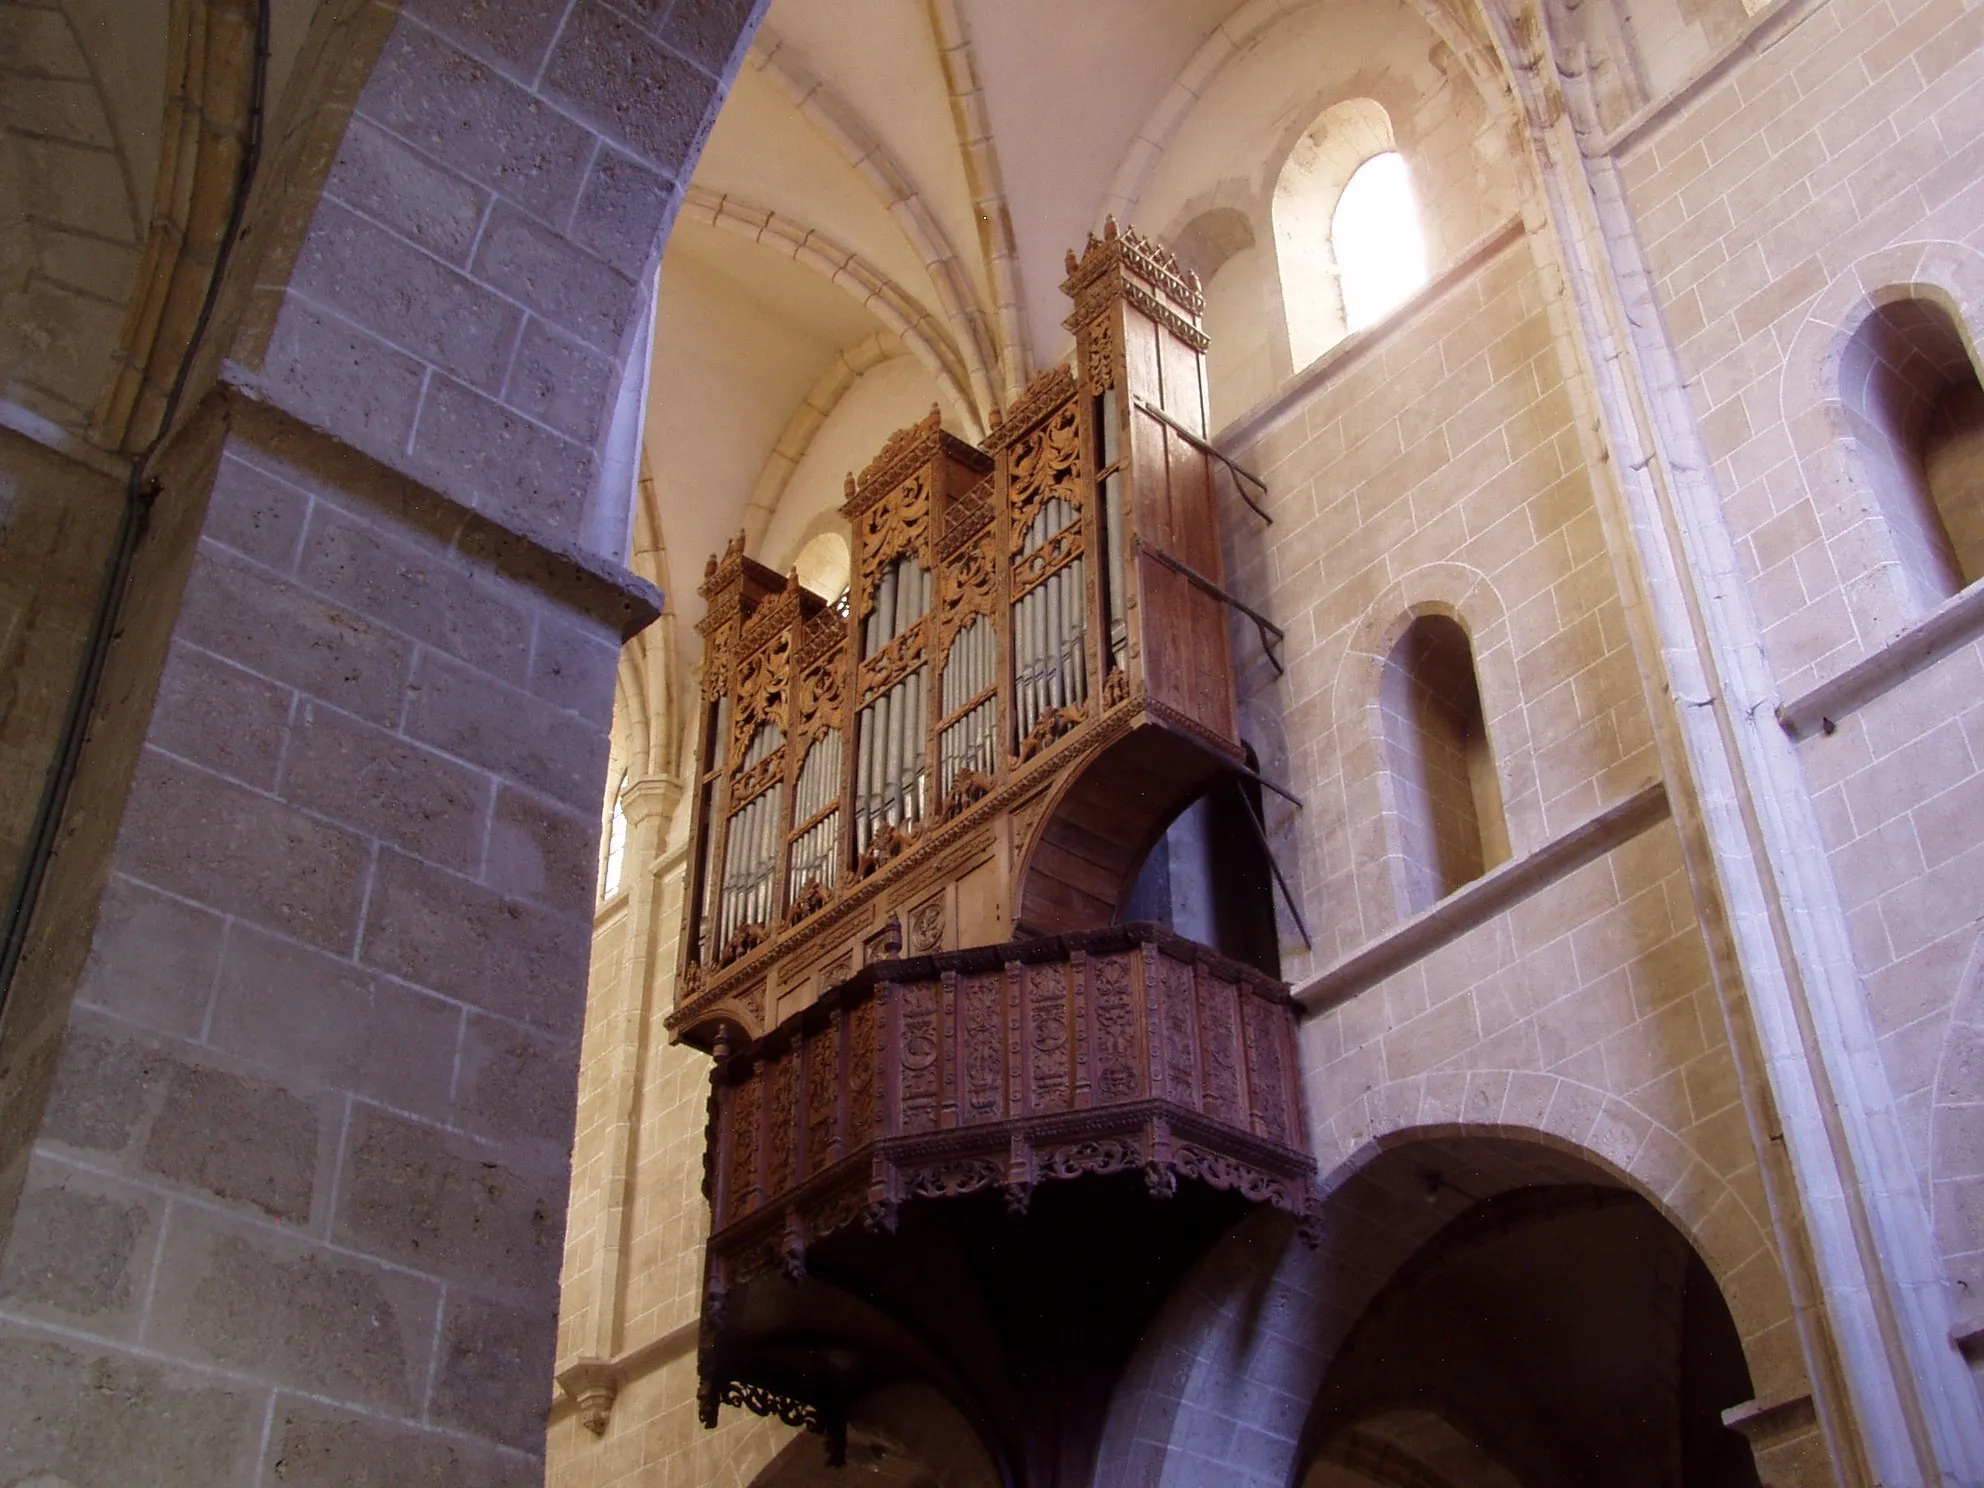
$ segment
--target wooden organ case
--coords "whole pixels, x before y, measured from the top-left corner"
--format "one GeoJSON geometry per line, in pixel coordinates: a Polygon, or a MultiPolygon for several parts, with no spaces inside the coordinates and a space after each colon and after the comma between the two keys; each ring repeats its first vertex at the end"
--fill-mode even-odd
{"type": "Polygon", "coordinates": [[[1060,1483],[1093,1453],[1098,1399],[1168,1279],[1251,1204],[1310,1216],[1314,1171],[1300,1105],[1293,1012],[1281,983],[1156,928],[1115,924],[1146,855],[1179,810],[1241,761],[1213,474],[1203,441],[1207,408],[1200,291],[1162,248],[1113,227],[1068,264],[1076,363],[1037,376],[979,449],[943,432],[936,414],[894,436],[846,493],[854,549],[848,603],[836,607],[731,548],[707,570],[702,738],[675,1034],[716,1052],[705,1185],[713,1207],[700,1361],[704,1420],[733,1403],[840,1434],[860,1392],[907,1376],[937,1385],[975,1425],[1014,1482],[1060,1483]],[[1032,1325],[999,1298],[1093,1272],[1109,1283],[1032,1325]]]}

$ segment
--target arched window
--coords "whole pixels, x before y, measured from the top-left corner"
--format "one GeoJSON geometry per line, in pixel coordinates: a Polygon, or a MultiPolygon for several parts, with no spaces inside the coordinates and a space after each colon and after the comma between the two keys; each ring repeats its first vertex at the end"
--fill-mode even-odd
{"type": "Polygon", "coordinates": [[[623,803],[630,777],[623,774],[620,785],[616,791],[610,811],[605,857],[602,875],[601,898],[609,898],[619,892],[623,881],[627,836],[627,819],[623,803]]]}
{"type": "Polygon", "coordinates": [[[1882,511],[1912,602],[1926,611],[1984,575],[1984,389],[1956,321],[1944,308],[1925,299],[1901,298],[1879,306],[1867,315],[1841,351],[1838,391],[1861,470],[1882,511]]]}
{"type": "Polygon", "coordinates": [[[1281,168],[1271,200],[1275,245],[1292,368],[1305,366],[1348,334],[1383,317],[1427,281],[1427,256],[1406,162],[1398,152],[1389,114],[1371,98],[1354,98],[1330,106],[1304,133],[1281,168]]]}
{"type": "Polygon", "coordinates": [[[1192,218],[1170,245],[1182,265],[1199,275],[1204,298],[1202,322],[1208,337],[1206,388],[1213,428],[1270,396],[1291,367],[1278,367],[1273,339],[1282,314],[1272,259],[1257,242],[1254,225],[1245,213],[1232,206],[1216,206],[1192,218]]]}
{"type": "Polygon", "coordinates": [[[1419,913],[1508,857],[1507,834],[1469,640],[1461,626],[1451,618],[1431,614],[1412,621],[1385,663],[1380,692],[1384,738],[1393,791],[1397,849],[1403,865],[1404,914],[1419,913]]]}
{"type": "Polygon", "coordinates": [[[1354,332],[1383,318],[1425,284],[1427,277],[1425,246],[1406,162],[1395,150],[1365,159],[1345,185],[1332,216],[1331,239],[1338,268],[1347,331],[1354,332]]]}

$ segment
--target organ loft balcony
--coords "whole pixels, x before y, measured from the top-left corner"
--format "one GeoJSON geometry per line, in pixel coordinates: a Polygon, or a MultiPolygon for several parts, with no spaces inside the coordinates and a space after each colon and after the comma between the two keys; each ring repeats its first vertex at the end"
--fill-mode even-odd
{"type": "Polygon", "coordinates": [[[674,1034],[716,1053],[705,1176],[712,1209],[700,1358],[704,1420],[731,1403],[839,1434],[862,1392],[910,1379],[943,1390],[1022,1483],[1076,1482],[1110,1386],[1158,1298],[1215,1236],[1256,1205],[1308,1219],[1314,1187],[1287,989],[1271,976],[1148,924],[1121,924],[1143,861],[1179,812],[1220,780],[1243,774],[1207,410],[1200,291],[1162,248],[1112,227],[1067,263],[1074,361],[1039,375],[978,448],[926,421],[896,434],[846,491],[853,571],[844,608],[762,567],[734,544],[707,569],[702,739],[674,1034]]]}

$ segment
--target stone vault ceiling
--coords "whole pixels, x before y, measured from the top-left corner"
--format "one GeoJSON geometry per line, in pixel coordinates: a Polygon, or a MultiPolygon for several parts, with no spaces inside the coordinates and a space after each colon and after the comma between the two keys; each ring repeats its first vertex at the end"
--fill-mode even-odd
{"type": "MultiPolygon", "coordinates": [[[[749,522],[755,556],[784,567],[808,538],[834,526],[845,469],[936,402],[955,431],[974,437],[1032,373],[1065,354],[1062,256],[1111,212],[1163,237],[1209,200],[1260,189],[1261,166],[1309,119],[1333,56],[1368,52],[1358,27],[1412,31],[1399,45],[1429,56],[1424,20],[1436,0],[775,0],[699,163],[660,273],[645,456],[652,493],[638,559],[668,594],[680,661],[693,662],[703,561],[749,522]]],[[[88,369],[108,366],[150,213],[166,73],[164,0],[0,0],[0,71],[36,84],[10,90],[0,160],[0,264],[12,338],[0,351],[13,403],[71,430],[85,430],[101,389],[88,369]],[[82,260],[57,230],[72,217],[115,244],[82,260]],[[114,232],[95,222],[85,166],[109,181],[114,232]],[[50,118],[75,136],[72,165],[50,160],[50,118]],[[60,386],[39,377],[37,359],[87,369],[60,386]]],[[[316,6],[312,0],[274,0],[270,92],[276,108],[316,6]]]]}
{"type": "MultiPolygon", "coordinates": [[[[1124,186],[1153,183],[1151,208],[1171,218],[1203,183],[1152,173],[1161,151],[1141,136],[1168,117],[1194,147],[1195,175],[1230,169],[1251,180],[1280,139],[1314,118],[1314,85],[1275,88],[1241,125],[1248,139],[1192,140],[1193,106],[1220,63],[1274,52],[1278,33],[1309,58],[1332,9],[1369,26],[1373,6],[1350,0],[794,0],[776,0],[708,143],[662,268],[646,448],[668,571],[654,575],[668,593],[685,662],[692,661],[703,562],[746,524],[747,507],[777,502],[752,522],[753,555],[785,567],[804,538],[832,524],[845,469],[803,456],[817,441],[838,451],[869,449],[938,402],[949,426],[971,436],[1032,372],[1065,355],[1062,257],[1112,210],[1159,234],[1175,225],[1124,211],[1124,186]]],[[[1376,8],[1412,26],[1408,13],[1387,3],[1376,8]]],[[[1414,26],[1421,58],[1433,37],[1414,26]]],[[[1302,56],[1277,64],[1301,72],[1302,56]]]]}

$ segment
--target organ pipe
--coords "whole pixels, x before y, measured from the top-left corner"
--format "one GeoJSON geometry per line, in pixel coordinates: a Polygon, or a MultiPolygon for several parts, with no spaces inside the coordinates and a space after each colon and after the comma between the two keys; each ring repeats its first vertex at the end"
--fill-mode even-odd
{"type": "MultiPolygon", "coordinates": [[[[1082,639],[1086,604],[1084,561],[1078,556],[1068,560],[1022,595],[1014,606],[1016,742],[1024,743],[1044,714],[1082,702],[1087,693],[1082,639]]],[[[1019,554],[1020,572],[1049,552],[1057,537],[1078,521],[1078,509],[1058,496],[1045,501],[1026,529],[1019,554]]]]}

